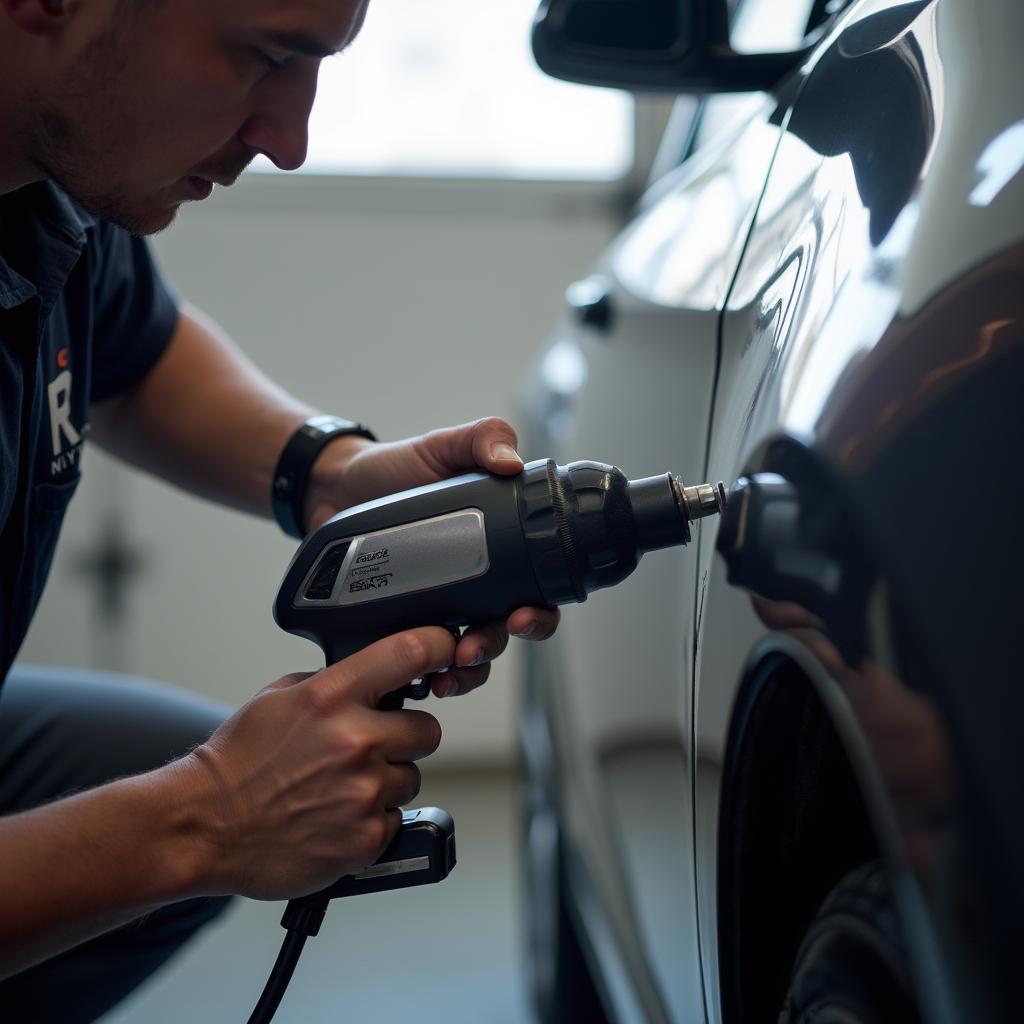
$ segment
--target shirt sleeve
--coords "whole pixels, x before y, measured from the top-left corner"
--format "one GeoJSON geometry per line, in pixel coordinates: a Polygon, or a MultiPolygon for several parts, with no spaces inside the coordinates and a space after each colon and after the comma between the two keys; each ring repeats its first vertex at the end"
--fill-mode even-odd
{"type": "Polygon", "coordinates": [[[110,398],[141,380],[155,364],[170,343],[178,318],[177,302],[162,279],[145,241],[109,224],[99,222],[88,244],[94,247],[93,278],[94,310],[92,341],[92,371],[90,400],[95,403],[110,398]]]}

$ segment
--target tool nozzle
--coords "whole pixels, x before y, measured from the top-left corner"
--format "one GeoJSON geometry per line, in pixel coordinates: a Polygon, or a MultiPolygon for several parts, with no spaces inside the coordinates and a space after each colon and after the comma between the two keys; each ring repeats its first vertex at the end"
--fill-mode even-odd
{"type": "Polygon", "coordinates": [[[719,481],[715,484],[706,483],[685,488],[677,478],[673,477],[673,483],[690,522],[714,514],[721,514],[725,512],[728,501],[723,482],[719,481]]]}
{"type": "Polygon", "coordinates": [[[671,474],[659,476],[628,482],[628,488],[639,550],[646,551],[687,543],[691,540],[689,524],[698,519],[723,511],[727,502],[723,484],[704,484],[686,488],[677,477],[671,474]]]}

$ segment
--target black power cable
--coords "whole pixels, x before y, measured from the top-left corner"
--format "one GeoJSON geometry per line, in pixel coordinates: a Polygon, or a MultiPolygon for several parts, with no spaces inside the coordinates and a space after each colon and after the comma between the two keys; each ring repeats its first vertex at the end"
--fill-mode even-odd
{"type": "Polygon", "coordinates": [[[268,1024],[274,1016],[289,983],[307,938],[318,934],[330,898],[319,894],[290,901],[280,922],[287,932],[274,965],[258,1001],[247,1024],[268,1024]]]}
{"type": "Polygon", "coordinates": [[[397,834],[375,863],[351,875],[344,876],[324,890],[288,902],[281,922],[287,934],[263,991],[247,1024],[269,1024],[281,1002],[307,938],[318,934],[330,899],[434,883],[445,878],[456,864],[454,825],[450,815],[440,808],[428,807],[402,811],[402,823],[397,834]]]}

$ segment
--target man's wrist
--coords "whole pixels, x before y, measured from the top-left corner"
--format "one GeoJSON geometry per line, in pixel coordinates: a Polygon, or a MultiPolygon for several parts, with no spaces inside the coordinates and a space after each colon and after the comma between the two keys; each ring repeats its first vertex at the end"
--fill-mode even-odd
{"type": "Polygon", "coordinates": [[[125,782],[147,789],[143,801],[152,803],[155,842],[153,847],[154,873],[160,902],[180,901],[187,898],[228,894],[230,887],[226,882],[226,851],[222,842],[222,800],[215,781],[194,762],[193,756],[189,755],[152,772],[125,782]]]}
{"type": "Polygon", "coordinates": [[[325,446],[312,464],[303,510],[303,523],[307,531],[324,519],[325,512],[329,516],[353,503],[344,496],[344,474],[351,460],[362,451],[376,442],[357,435],[341,435],[334,438],[325,446]]]}
{"type": "Polygon", "coordinates": [[[350,436],[360,437],[372,442],[377,438],[363,425],[331,415],[319,415],[307,419],[291,436],[283,448],[273,473],[271,493],[271,501],[274,517],[285,533],[300,539],[305,535],[309,518],[308,514],[312,470],[324,448],[338,438],[350,436]]]}
{"type": "Polygon", "coordinates": [[[210,801],[177,762],[156,771],[116,781],[5,817],[0,832],[0,861],[6,870],[0,882],[0,978],[6,977],[161,906],[198,895],[215,894],[215,871],[220,861],[206,837],[201,808],[210,801]]]}

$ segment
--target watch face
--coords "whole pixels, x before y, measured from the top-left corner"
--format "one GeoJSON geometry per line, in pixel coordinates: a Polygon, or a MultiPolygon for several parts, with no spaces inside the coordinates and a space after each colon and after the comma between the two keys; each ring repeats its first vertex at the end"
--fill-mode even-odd
{"type": "Polygon", "coordinates": [[[320,416],[312,417],[306,421],[301,429],[305,430],[311,437],[318,438],[323,434],[354,430],[357,431],[362,429],[356,423],[331,415],[322,415],[320,416]]]}

